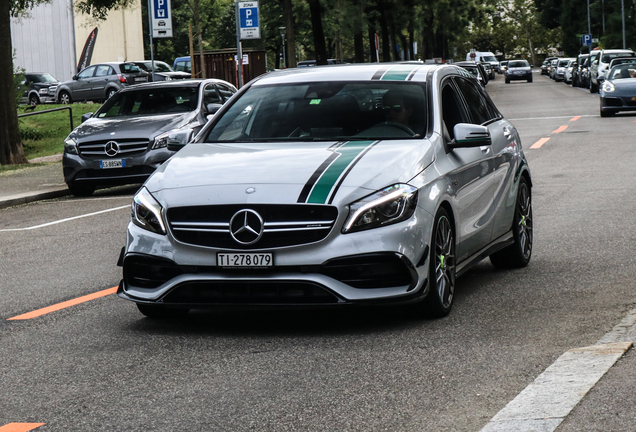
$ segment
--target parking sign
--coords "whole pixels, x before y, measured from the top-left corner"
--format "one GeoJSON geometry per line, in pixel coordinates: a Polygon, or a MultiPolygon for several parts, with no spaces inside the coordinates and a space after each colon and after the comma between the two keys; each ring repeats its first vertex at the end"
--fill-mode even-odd
{"type": "Polygon", "coordinates": [[[239,12],[240,40],[247,39],[261,39],[260,29],[258,2],[254,0],[254,2],[238,2],[239,12]]]}
{"type": "Polygon", "coordinates": [[[582,45],[585,46],[591,46],[592,44],[592,35],[590,34],[583,34],[582,37],[582,45]]]}
{"type": "Polygon", "coordinates": [[[167,38],[172,37],[171,8],[170,0],[151,0],[150,2],[152,9],[151,15],[152,23],[153,38],[167,38]]]}

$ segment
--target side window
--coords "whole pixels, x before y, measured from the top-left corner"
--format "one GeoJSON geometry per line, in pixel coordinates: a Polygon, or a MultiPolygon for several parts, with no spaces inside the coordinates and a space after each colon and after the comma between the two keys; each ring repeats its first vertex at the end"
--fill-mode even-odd
{"type": "Polygon", "coordinates": [[[203,102],[205,106],[206,105],[211,103],[222,104],[223,100],[218,93],[215,84],[209,84],[205,87],[204,92],[203,102]]]}
{"type": "Polygon", "coordinates": [[[472,119],[472,123],[481,125],[492,119],[492,113],[489,111],[486,99],[476,85],[468,80],[458,77],[457,82],[467,104],[472,119]]]}
{"type": "Polygon", "coordinates": [[[443,126],[446,129],[445,134],[447,134],[450,139],[454,139],[454,126],[459,123],[468,123],[469,119],[464,107],[455,88],[449,80],[443,86],[441,95],[442,103],[442,110],[443,126]]]}
{"type": "Polygon", "coordinates": [[[111,75],[110,68],[111,70],[110,66],[106,65],[98,65],[97,68],[95,75],[97,77],[106,76],[111,75]]]}
{"type": "Polygon", "coordinates": [[[234,93],[234,91],[229,87],[225,85],[221,84],[217,84],[217,88],[220,94],[224,101],[227,101],[234,93]]]}
{"type": "Polygon", "coordinates": [[[94,71],[95,73],[96,66],[90,66],[92,67],[87,68],[78,74],[78,77],[81,78],[85,79],[88,78],[93,77],[94,71]]]}

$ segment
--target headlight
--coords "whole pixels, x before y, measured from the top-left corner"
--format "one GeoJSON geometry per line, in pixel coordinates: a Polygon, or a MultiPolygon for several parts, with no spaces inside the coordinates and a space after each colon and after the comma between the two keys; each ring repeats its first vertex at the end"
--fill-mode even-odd
{"type": "Polygon", "coordinates": [[[161,234],[165,234],[166,232],[165,226],[161,214],[161,206],[148,191],[145,187],[142,187],[137,194],[133,197],[132,208],[132,222],[136,225],[149,231],[161,234]]]}
{"type": "Polygon", "coordinates": [[[161,134],[156,137],[155,138],[152,148],[153,149],[165,148],[167,145],[169,135],[175,132],[175,130],[172,130],[161,134]]]}
{"type": "Polygon", "coordinates": [[[39,90],[38,93],[41,94],[48,94],[48,88],[43,88],[39,90]]]}
{"type": "Polygon", "coordinates": [[[615,91],[615,87],[611,82],[607,81],[605,81],[602,86],[602,90],[607,93],[610,93],[615,91]]]}
{"type": "Polygon", "coordinates": [[[68,154],[72,154],[77,155],[78,153],[77,144],[73,139],[67,138],[64,143],[64,152],[68,154]]]}
{"type": "Polygon", "coordinates": [[[347,233],[370,229],[403,221],[411,217],[415,210],[417,203],[418,190],[411,186],[403,184],[397,184],[388,187],[351,204],[350,204],[348,217],[343,227],[342,232],[347,233]]]}

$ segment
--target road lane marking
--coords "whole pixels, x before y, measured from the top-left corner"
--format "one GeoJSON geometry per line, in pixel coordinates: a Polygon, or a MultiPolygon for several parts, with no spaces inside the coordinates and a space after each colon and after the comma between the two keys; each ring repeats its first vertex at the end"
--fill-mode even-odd
{"type": "MultiPolygon", "coordinates": [[[[114,287],[87,295],[56,304],[7,319],[8,320],[24,320],[31,319],[56,311],[102,297],[116,293],[118,287],[114,287]]],[[[1,428],[0,432],[4,432],[1,428]]]]}
{"type": "Polygon", "coordinates": [[[0,228],[0,232],[6,232],[23,231],[37,229],[47,227],[53,225],[71,221],[76,220],[82,218],[89,217],[105,213],[123,209],[126,208],[130,208],[130,205],[126,205],[118,207],[104,210],[87,214],[72,217],[58,220],[39,225],[23,228],[1,229],[0,228]]]}
{"type": "Polygon", "coordinates": [[[533,144],[530,148],[531,149],[538,149],[548,141],[551,139],[548,137],[544,138],[542,138],[533,144]]]}
{"type": "Polygon", "coordinates": [[[568,121],[576,121],[580,119],[581,117],[582,116],[578,116],[574,117],[568,121]]]}
{"type": "Polygon", "coordinates": [[[566,130],[568,127],[567,125],[563,125],[561,126],[557,129],[552,132],[553,133],[560,133],[566,130]]]}
{"type": "Polygon", "coordinates": [[[45,423],[17,423],[13,422],[0,427],[0,432],[27,432],[37,428],[41,426],[45,425],[45,423]]]}
{"type": "Polygon", "coordinates": [[[602,337],[592,346],[569,350],[560,357],[497,414],[489,422],[480,432],[504,432],[508,431],[523,432],[539,431],[544,432],[553,432],[592,388],[627,350],[636,342],[636,309],[634,309],[616,326],[602,337]]]}
{"type": "MultiPolygon", "coordinates": [[[[571,119],[573,115],[570,115],[566,116],[562,116],[544,117],[524,118],[508,119],[506,120],[512,121],[533,120],[542,120],[563,119],[571,119]]],[[[579,118],[582,117],[599,117],[599,115],[580,115],[579,118]]]]}

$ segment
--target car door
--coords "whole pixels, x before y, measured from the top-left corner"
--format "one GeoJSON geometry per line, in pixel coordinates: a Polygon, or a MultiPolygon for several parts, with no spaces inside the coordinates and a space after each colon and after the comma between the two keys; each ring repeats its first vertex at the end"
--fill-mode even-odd
{"type": "MultiPolygon", "coordinates": [[[[457,241],[456,250],[458,262],[463,261],[481,249],[490,241],[492,230],[492,216],[491,211],[493,199],[492,175],[493,169],[493,153],[489,145],[480,147],[454,148],[448,152],[448,160],[452,165],[448,173],[449,180],[453,187],[452,197],[454,210],[456,214],[457,241]]],[[[451,79],[447,79],[442,85],[440,94],[442,106],[442,129],[445,140],[449,143],[454,139],[453,129],[456,124],[473,122],[457,84],[451,79]]]]}
{"type": "Polygon", "coordinates": [[[490,236],[491,241],[500,237],[510,230],[516,195],[514,189],[514,177],[517,170],[518,158],[521,148],[518,134],[514,126],[501,115],[486,93],[478,86],[466,79],[458,78],[458,84],[469,108],[473,123],[482,125],[488,128],[492,142],[489,150],[492,157],[492,181],[493,201],[487,213],[492,221],[492,232],[490,236]]]}
{"type": "Polygon", "coordinates": [[[116,75],[112,67],[108,65],[97,65],[94,77],[89,78],[90,86],[89,96],[91,100],[106,99],[106,86],[109,80],[114,75],[116,75]]]}
{"type": "Polygon", "coordinates": [[[70,82],[69,87],[71,91],[71,98],[74,100],[90,100],[91,83],[91,79],[92,79],[96,70],[97,66],[90,66],[75,76],[78,78],[71,83],[70,82]]]}

